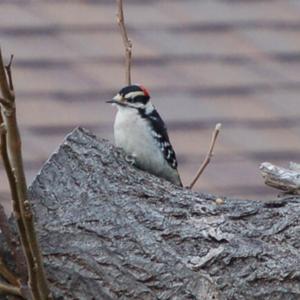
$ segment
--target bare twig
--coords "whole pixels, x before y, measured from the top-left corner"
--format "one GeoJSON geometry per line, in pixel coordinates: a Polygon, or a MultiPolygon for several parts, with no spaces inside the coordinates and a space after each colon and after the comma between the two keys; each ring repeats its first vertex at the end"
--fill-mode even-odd
{"type": "MultiPolygon", "coordinates": [[[[29,248],[29,246],[27,243],[27,239],[23,238],[25,231],[24,225],[20,217],[16,212],[20,211],[18,197],[17,192],[14,175],[11,167],[9,159],[7,150],[6,133],[6,126],[2,123],[3,129],[0,134],[0,151],[8,179],[9,184],[12,198],[13,209],[16,215],[16,220],[18,227],[19,231],[23,232],[23,234],[20,238],[22,244],[22,240],[26,247],[29,248]]],[[[12,252],[12,254],[15,260],[18,273],[24,284],[27,280],[26,271],[26,260],[23,253],[20,248],[16,244],[16,240],[15,242],[16,237],[12,238],[11,232],[7,230],[3,230],[3,226],[1,226],[4,235],[6,232],[6,239],[12,252]]],[[[0,123],[3,122],[1,111],[0,107],[0,123]]],[[[3,215],[0,219],[6,218],[3,210],[3,215]]]]}
{"type": "Polygon", "coordinates": [[[131,83],[131,67],[132,47],[132,42],[129,40],[125,24],[124,17],[123,4],[123,0],[117,0],[117,22],[120,28],[121,33],[125,49],[125,76],[126,84],[130,85],[131,83]]]}
{"type": "Polygon", "coordinates": [[[14,275],[7,267],[3,261],[3,260],[0,256],[0,276],[1,276],[7,281],[11,284],[15,286],[19,286],[19,282],[17,276],[14,275]]]}
{"type": "Polygon", "coordinates": [[[219,122],[218,125],[217,123],[213,132],[209,150],[205,158],[205,159],[201,165],[195,177],[189,186],[189,187],[191,190],[209,163],[213,155],[213,150],[218,136],[221,129],[221,125],[219,122]]]}
{"type": "Polygon", "coordinates": [[[10,102],[5,99],[0,97],[0,104],[2,104],[2,105],[7,107],[8,105],[9,107],[10,102]]]}
{"type": "MultiPolygon", "coordinates": [[[[7,133],[6,132],[6,127],[4,123],[1,124],[1,123],[0,124],[0,135],[7,133]]],[[[1,113],[1,107],[0,109],[0,115],[1,113]]],[[[1,121],[2,120],[0,116],[0,121],[1,122],[1,121]]],[[[1,144],[1,139],[0,141],[0,146],[1,144]]]]}
{"type": "Polygon", "coordinates": [[[3,293],[1,294],[6,294],[19,296],[23,297],[22,296],[20,288],[12,285],[1,282],[0,283],[0,294],[3,293]]]}
{"type": "MultiPolygon", "coordinates": [[[[28,270],[29,277],[34,278],[37,276],[33,272],[29,270],[35,270],[35,264],[34,259],[32,255],[29,242],[27,236],[26,232],[25,223],[21,216],[24,215],[24,211],[23,204],[20,200],[18,194],[18,189],[14,172],[10,160],[8,152],[8,135],[7,137],[8,126],[6,126],[6,132],[2,132],[0,145],[1,145],[1,153],[9,184],[12,198],[13,209],[23,250],[25,257],[26,263],[28,270]]],[[[1,48],[0,50],[0,85],[3,96],[7,98],[6,102],[10,104],[10,101],[11,93],[6,91],[7,79],[5,74],[3,60],[1,54],[1,48]],[[2,83],[4,79],[6,82],[2,83]]],[[[5,116],[6,120],[9,120],[10,127],[15,127],[14,120],[10,120],[14,115],[5,113],[6,109],[10,110],[11,107],[3,106],[3,110],[4,111],[0,110],[0,121],[3,125],[3,116],[5,116]]],[[[40,299],[37,287],[31,287],[33,291],[33,295],[36,289],[37,299],[40,299]]],[[[17,128],[17,137],[19,138],[18,132],[17,128]]],[[[14,142],[18,141],[16,139],[14,142]]]]}
{"type": "Polygon", "coordinates": [[[27,187],[23,164],[21,145],[21,140],[17,123],[15,105],[15,98],[12,81],[11,68],[12,56],[9,64],[5,68],[0,49],[0,86],[3,98],[9,102],[9,107],[3,105],[3,110],[2,117],[5,122],[7,132],[2,137],[1,148],[4,159],[4,163],[10,184],[14,207],[14,213],[16,218],[21,241],[26,259],[29,277],[29,283],[34,299],[43,300],[52,298],[49,290],[42,261],[42,257],[35,232],[31,209],[27,197],[27,187]]]}
{"type": "Polygon", "coordinates": [[[14,91],[14,89],[12,77],[11,69],[14,56],[15,55],[11,55],[10,60],[8,64],[8,65],[5,66],[5,69],[7,74],[9,86],[11,92],[13,93],[14,91]]]}
{"type": "Polygon", "coordinates": [[[0,64],[1,62],[0,71],[0,86],[3,96],[5,99],[6,100],[14,100],[14,96],[11,92],[8,81],[7,80],[5,69],[3,63],[1,48],[0,49],[0,64]]]}

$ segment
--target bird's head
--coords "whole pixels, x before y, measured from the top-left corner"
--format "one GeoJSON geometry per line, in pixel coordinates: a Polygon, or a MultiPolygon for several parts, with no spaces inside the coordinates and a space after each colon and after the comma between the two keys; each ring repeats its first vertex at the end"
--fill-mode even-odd
{"type": "Polygon", "coordinates": [[[149,93],[146,88],[140,85],[130,85],[121,89],[113,99],[106,102],[117,106],[118,107],[126,107],[130,108],[141,109],[146,108],[148,104],[149,106],[150,101],[150,97],[149,93]]]}

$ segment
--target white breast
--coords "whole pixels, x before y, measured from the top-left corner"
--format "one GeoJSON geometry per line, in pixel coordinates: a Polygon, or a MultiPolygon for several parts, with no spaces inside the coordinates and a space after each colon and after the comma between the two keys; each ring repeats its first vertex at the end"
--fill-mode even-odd
{"type": "Polygon", "coordinates": [[[127,154],[134,156],[138,167],[139,167],[152,173],[159,175],[169,167],[163,156],[158,144],[153,137],[151,133],[151,129],[146,120],[140,117],[137,110],[128,108],[118,107],[118,111],[116,117],[114,125],[114,130],[115,142],[117,146],[123,148],[127,154]]]}

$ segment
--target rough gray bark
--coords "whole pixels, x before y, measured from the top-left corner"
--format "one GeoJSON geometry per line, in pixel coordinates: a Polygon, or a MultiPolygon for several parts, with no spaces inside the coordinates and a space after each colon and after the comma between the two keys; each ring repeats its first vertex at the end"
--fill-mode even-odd
{"type": "Polygon", "coordinates": [[[294,194],[300,195],[300,173],[299,164],[291,162],[290,164],[290,168],[288,169],[274,165],[268,162],[265,162],[260,165],[261,174],[265,181],[265,184],[289,193],[294,194]]]}
{"type": "Polygon", "coordinates": [[[177,300],[194,299],[250,299],[273,300],[280,299],[293,300],[300,299],[300,198],[293,198],[266,202],[226,199],[222,205],[218,205],[213,196],[196,193],[173,185],[132,167],[125,162],[123,153],[104,140],[98,140],[91,134],[82,129],[74,130],[45,165],[30,187],[30,192],[49,279],[57,299],[120,299],[173,299],[177,300]]]}

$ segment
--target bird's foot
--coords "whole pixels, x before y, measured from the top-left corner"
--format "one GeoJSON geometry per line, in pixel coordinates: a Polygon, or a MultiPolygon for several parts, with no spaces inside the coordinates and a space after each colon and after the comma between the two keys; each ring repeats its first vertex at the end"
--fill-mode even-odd
{"type": "Polygon", "coordinates": [[[136,159],[135,155],[126,155],[125,157],[126,163],[127,161],[130,165],[134,166],[132,165],[135,165],[136,159]]]}

